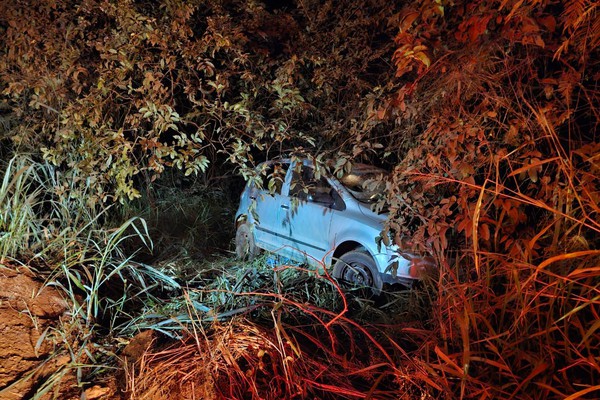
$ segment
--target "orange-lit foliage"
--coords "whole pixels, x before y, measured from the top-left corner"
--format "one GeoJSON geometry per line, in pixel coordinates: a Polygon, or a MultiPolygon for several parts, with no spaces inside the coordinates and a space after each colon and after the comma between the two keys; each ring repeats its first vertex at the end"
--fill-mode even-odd
{"type": "MultiPolygon", "coordinates": [[[[587,31],[597,19],[596,3],[580,2],[582,8],[577,12],[572,10],[574,2],[565,2],[566,10],[554,2],[505,2],[497,3],[466,1],[452,3],[422,1],[405,8],[396,18],[400,31],[396,38],[399,47],[394,56],[398,76],[409,79],[397,82],[392,97],[381,103],[371,118],[394,119],[395,130],[405,143],[391,141],[386,150],[399,152],[398,179],[408,178],[407,182],[396,182],[390,187],[398,189],[391,201],[398,214],[398,229],[405,229],[415,214],[427,216],[432,225],[418,235],[421,242],[427,237],[445,237],[450,227],[471,238],[475,205],[480,214],[477,234],[487,249],[498,251],[515,249],[513,239],[496,233],[500,227],[512,226],[513,230],[525,220],[526,197],[542,202],[552,209],[557,208],[559,182],[569,183],[573,192],[577,192],[589,208],[578,207],[583,224],[597,229],[598,188],[588,168],[594,168],[593,156],[597,150],[598,95],[597,90],[597,49],[587,45],[598,39],[591,35],[573,43],[569,55],[561,52],[565,45],[563,32],[571,31],[574,18],[582,19],[576,26],[587,31]],[[458,190],[449,196],[444,183],[458,183],[458,190]],[[416,193],[400,193],[407,188],[402,183],[415,187],[416,193]],[[404,199],[417,195],[415,205],[407,205],[404,199]],[[420,47],[419,51],[404,53],[406,46],[420,47]],[[424,190],[434,197],[420,200],[424,190]],[[498,198],[497,194],[504,191],[510,196],[498,198]],[[443,185],[438,191],[429,190],[436,185],[443,185]],[[581,175],[570,180],[569,174],[581,175]],[[580,181],[591,186],[579,187],[580,181]]],[[[447,242],[435,240],[438,251],[447,248],[447,242]]],[[[539,255],[535,249],[530,249],[531,256],[539,255]]],[[[582,32],[573,32],[572,37],[580,37],[582,32]]]]}
{"type": "MultiPolygon", "coordinates": [[[[205,330],[189,332],[182,340],[161,351],[152,350],[145,354],[138,364],[130,366],[127,382],[130,399],[183,399],[191,398],[214,399],[300,399],[309,398],[332,399],[350,399],[371,396],[378,399],[417,398],[430,398],[425,392],[412,384],[408,366],[395,366],[388,355],[374,344],[373,339],[363,335],[364,331],[343,318],[326,329],[323,325],[304,322],[290,326],[280,321],[282,312],[296,313],[303,310],[288,305],[273,311],[273,318],[278,320],[275,329],[267,329],[250,321],[238,318],[227,324],[218,323],[205,330]],[[336,342],[332,343],[329,338],[335,338],[336,342]]],[[[334,315],[321,314],[321,310],[311,310],[325,320],[334,315]]]]}
{"type": "Polygon", "coordinates": [[[415,244],[438,253],[441,267],[435,282],[438,296],[434,320],[439,339],[430,344],[430,353],[418,355],[445,387],[446,396],[505,398],[583,397],[600,389],[600,333],[598,329],[600,283],[600,145],[597,130],[600,107],[598,46],[600,17],[596,1],[508,1],[495,2],[479,1],[419,1],[409,4],[396,18],[399,29],[395,59],[397,82],[387,99],[373,104],[371,118],[383,124],[393,124],[396,134],[388,140],[387,151],[397,153],[399,161],[389,186],[393,228],[413,237],[415,244]]]}

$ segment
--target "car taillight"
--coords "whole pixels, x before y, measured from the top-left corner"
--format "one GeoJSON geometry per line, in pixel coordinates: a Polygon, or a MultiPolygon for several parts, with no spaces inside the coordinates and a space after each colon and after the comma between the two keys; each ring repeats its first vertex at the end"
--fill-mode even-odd
{"type": "Polygon", "coordinates": [[[419,257],[415,256],[411,258],[410,257],[409,275],[413,278],[419,279],[425,276],[428,270],[435,266],[435,260],[431,257],[419,257]]]}

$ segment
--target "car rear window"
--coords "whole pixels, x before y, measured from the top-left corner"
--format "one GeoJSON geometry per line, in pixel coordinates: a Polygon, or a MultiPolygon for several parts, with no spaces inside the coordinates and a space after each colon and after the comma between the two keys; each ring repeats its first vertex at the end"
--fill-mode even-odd
{"type": "Polygon", "coordinates": [[[385,179],[388,173],[384,170],[376,167],[360,164],[358,164],[348,173],[341,178],[340,181],[357,200],[364,203],[373,203],[381,199],[385,194],[385,179]]]}

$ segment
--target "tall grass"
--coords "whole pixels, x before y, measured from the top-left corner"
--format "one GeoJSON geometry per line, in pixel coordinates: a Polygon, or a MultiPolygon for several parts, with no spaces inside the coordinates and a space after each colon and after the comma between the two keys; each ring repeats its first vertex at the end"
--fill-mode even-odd
{"type": "Polygon", "coordinates": [[[466,255],[454,265],[442,268],[438,284],[438,299],[433,318],[435,335],[415,357],[444,398],[508,398],[531,399],[562,398],[586,398],[585,393],[600,390],[600,334],[598,321],[600,316],[600,288],[599,251],[591,250],[561,254],[548,258],[536,265],[510,259],[503,255],[480,253],[481,276],[459,279],[461,269],[466,265],[473,266],[471,255],[466,255]]]}
{"type": "MultiPolygon", "coordinates": [[[[475,221],[471,234],[473,247],[466,248],[450,263],[450,257],[441,257],[440,273],[436,283],[436,305],[433,309],[432,328],[433,336],[413,359],[425,370],[431,383],[424,382],[444,398],[498,398],[533,399],[560,398],[577,399],[597,398],[600,392],[600,265],[600,226],[598,202],[600,176],[592,171],[598,171],[597,152],[589,150],[600,148],[596,143],[578,148],[574,142],[570,153],[561,147],[559,137],[550,127],[546,127],[550,149],[548,158],[537,162],[552,173],[554,195],[547,201],[531,198],[504,181],[489,181],[477,187],[487,200],[477,203],[473,211],[476,215],[498,199],[508,199],[529,209],[529,228],[509,235],[502,230],[502,214],[494,221],[486,220],[497,227],[497,238],[505,237],[514,243],[504,252],[491,250],[489,244],[483,249],[478,246],[478,227],[475,221]]],[[[517,168],[507,179],[520,172],[517,168]]],[[[430,175],[429,179],[445,179],[430,175]]]]}
{"type": "Polygon", "coordinates": [[[42,189],[39,184],[43,181],[38,169],[28,157],[18,157],[10,160],[4,169],[4,174],[0,188],[0,257],[4,258],[12,256],[29,249],[34,245],[43,242],[44,230],[36,211],[39,206],[39,199],[42,194],[42,189]]]}
{"type": "MultiPolygon", "coordinates": [[[[33,399],[40,398],[50,391],[55,391],[65,377],[75,374],[76,381],[70,385],[83,385],[90,374],[104,370],[108,366],[107,355],[113,346],[105,337],[115,337],[122,333],[116,327],[146,302],[156,301],[153,293],[157,290],[180,288],[175,280],[148,265],[132,262],[133,254],[125,254],[122,249],[124,242],[133,236],[148,249],[152,248],[145,220],[132,218],[112,228],[102,224],[111,208],[93,201],[92,184],[89,179],[73,176],[68,178],[52,166],[18,154],[5,165],[0,194],[0,252],[2,259],[30,267],[46,280],[46,284],[61,289],[71,306],[69,313],[43,335],[43,339],[53,341],[55,350],[49,357],[53,359],[68,355],[69,361],[60,364],[51,375],[39,384],[33,399]]],[[[28,374],[22,379],[36,379],[36,374],[28,374]]]]}

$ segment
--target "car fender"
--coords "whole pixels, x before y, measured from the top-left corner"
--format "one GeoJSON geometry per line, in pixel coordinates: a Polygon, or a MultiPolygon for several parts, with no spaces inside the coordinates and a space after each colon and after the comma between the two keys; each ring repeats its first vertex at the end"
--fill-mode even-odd
{"type": "Polygon", "coordinates": [[[331,265],[333,257],[337,249],[345,243],[356,243],[358,247],[362,247],[376,262],[379,272],[383,272],[388,265],[382,265],[386,263],[387,253],[384,251],[379,250],[376,241],[376,234],[369,229],[368,231],[344,230],[339,231],[334,235],[332,249],[328,252],[325,261],[324,259],[326,265],[331,265]]]}

